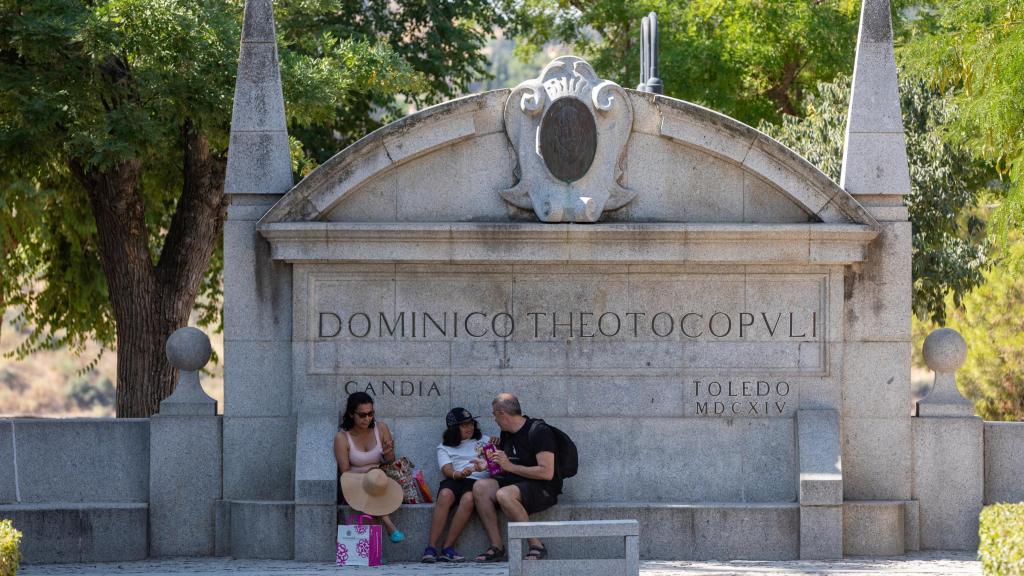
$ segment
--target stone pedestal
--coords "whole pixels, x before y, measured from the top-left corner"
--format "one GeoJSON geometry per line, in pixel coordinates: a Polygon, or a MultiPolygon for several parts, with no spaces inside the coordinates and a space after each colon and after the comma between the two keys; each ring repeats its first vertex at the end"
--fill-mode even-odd
{"type": "Polygon", "coordinates": [[[204,393],[199,383],[198,372],[209,360],[211,348],[207,336],[195,328],[181,328],[172,335],[167,344],[167,355],[180,374],[175,392],[161,403],[160,413],[150,419],[150,500],[149,504],[150,556],[212,556],[215,551],[214,517],[216,501],[221,498],[222,470],[221,449],[222,445],[221,422],[216,413],[216,402],[204,393]]]}
{"type": "Polygon", "coordinates": [[[799,498],[800,504],[800,559],[826,559],[841,558],[843,554],[843,489],[839,424],[839,413],[834,410],[799,410],[798,415],[798,434],[800,469],[799,498]]]}
{"type": "Polygon", "coordinates": [[[984,462],[983,457],[983,421],[976,417],[921,417],[914,420],[914,473],[913,494],[920,507],[920,546],[922,550],[976,550],[978,545],[978,519],[983,503],[984,462]]]}
{"type": "Polygon", "coordinates": [[[230,203],[224,229],[224,496],[226,500],[251,501],[289,501],[293,500],[295,423],[292,411],[291,266],[285,262],[272,262],[269,244],[256,233],[256,223],[292,185],[289,145],[276,42],[272,0],[246,0],[224,187],[230,203]]]}
{"type": "Polygon", "coordinates": [[[972,415],[971,405],[956,389],[955,372],[966,358],[966,345],[959,333],[946,327],[935,331],[926,339],[923,349],[926,363],[936,374],[933,389],[918,405],[918,418],[914,418],[914,467],[913,498],[919,501],[920,549],[975,550],[978,545],[978,519],[984,500],[984,426],[981,419],[972,415]]]}
{"type": "Polygon", "coordinates": [[[325,440],[332,438],[337,428],[337,414],[324,412],[314,413],[305,412],[298,415],[297,436],[295,499],[294,548],[295,559],[305,561],[331,561],[335,555],[337,516],[337,470],[330,442],[325,440]]]}

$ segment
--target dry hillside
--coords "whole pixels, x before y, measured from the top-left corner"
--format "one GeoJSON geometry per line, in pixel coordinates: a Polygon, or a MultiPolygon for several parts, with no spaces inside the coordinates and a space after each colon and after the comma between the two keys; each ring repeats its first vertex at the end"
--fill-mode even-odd
{"type": "MultiPolygon", "coordinates": [[[[100,353],[100,347],[91,343],[82,354],[78,355],[66,349],[38,352],[23,360],[12,357],[10,353],[24,340],[26,333],[18,331],[10,322],[14,314],[9,311],[3,319],[3,327],[0,331],[0,416],[34,416],[57,417],[88,416],[114,416],[114,384],[116,380],[116,351],[105,351],[92,369],[85,370],[100,353]]],[[[223,389],[222,366],[210,364],[210,373],[202,376],[203,388],[218,401],[219,411],[223,406],[223,389]]],[[[223,339],[221,334],[211,334],[211,341],[218,356],[222,357],[223,339]]]]}

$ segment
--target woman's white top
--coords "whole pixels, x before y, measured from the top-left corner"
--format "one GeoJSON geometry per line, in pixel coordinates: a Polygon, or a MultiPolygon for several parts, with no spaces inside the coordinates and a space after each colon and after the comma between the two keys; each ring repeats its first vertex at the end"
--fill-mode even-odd
{"type": "MultiPolygon", "coordinates": [[[[442,443],[437,446],[437,459],[439,469],[443,469],[444,465],[451,464],[453,468],[453,472],[458,472],[473,465],[470,460],[482,458],[482,455],[478,453],[478,447],[481,447],[490,440],[487,435],[483,435],[479,440],[470,439],[462,441],[459,445],[455,447],[447,446],[442,443]]],[[[473,472],[468,478],[479,480],[490,477],[486,470],[473,472]]]]}

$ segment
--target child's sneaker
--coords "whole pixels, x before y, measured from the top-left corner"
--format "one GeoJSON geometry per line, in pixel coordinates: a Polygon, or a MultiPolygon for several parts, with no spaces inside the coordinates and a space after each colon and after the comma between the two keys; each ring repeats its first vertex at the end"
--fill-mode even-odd
{"type": "Polygon", "coordinates": [[[458,552],[452,547],[448,547],[443,549],[441,553],[437,557],[437,561],[458,563],[461,562],[465,562],[466,558],[458,554],[458,552]]]}
{"type": "Polygon", "coordinates": [[[399,543],[405,540],[405,534],[399,530],[396,530],[389,535],[389,540],[393,543],[399,543]]]}

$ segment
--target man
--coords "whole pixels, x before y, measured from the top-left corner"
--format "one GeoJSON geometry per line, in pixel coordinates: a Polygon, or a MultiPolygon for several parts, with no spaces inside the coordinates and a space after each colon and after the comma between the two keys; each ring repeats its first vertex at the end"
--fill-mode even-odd
{"type": "MultiPolygon", "coordinates": [[[[476,557],[477,562],[492,562],[504,560],[507,554],[499,530],[496,503],[510,521],[524,522],[529,520],[529,514],[537,513],[555,505],[563,483],[556,473],[556,439],[552,430],[543,422],[523,416],[518,398],[509,393],[501,393],[492,401],[492,413],[501,433],[498,450],[492,454],[492,460],[500,466],[502,472],[494,477],[477,481],[473,487],[474,502],[491,545],[485,552],[476,557]]],[[[539,539],[530,539],[527,559],[540,559],[546,557],[547,551],[539,539]]]]}

